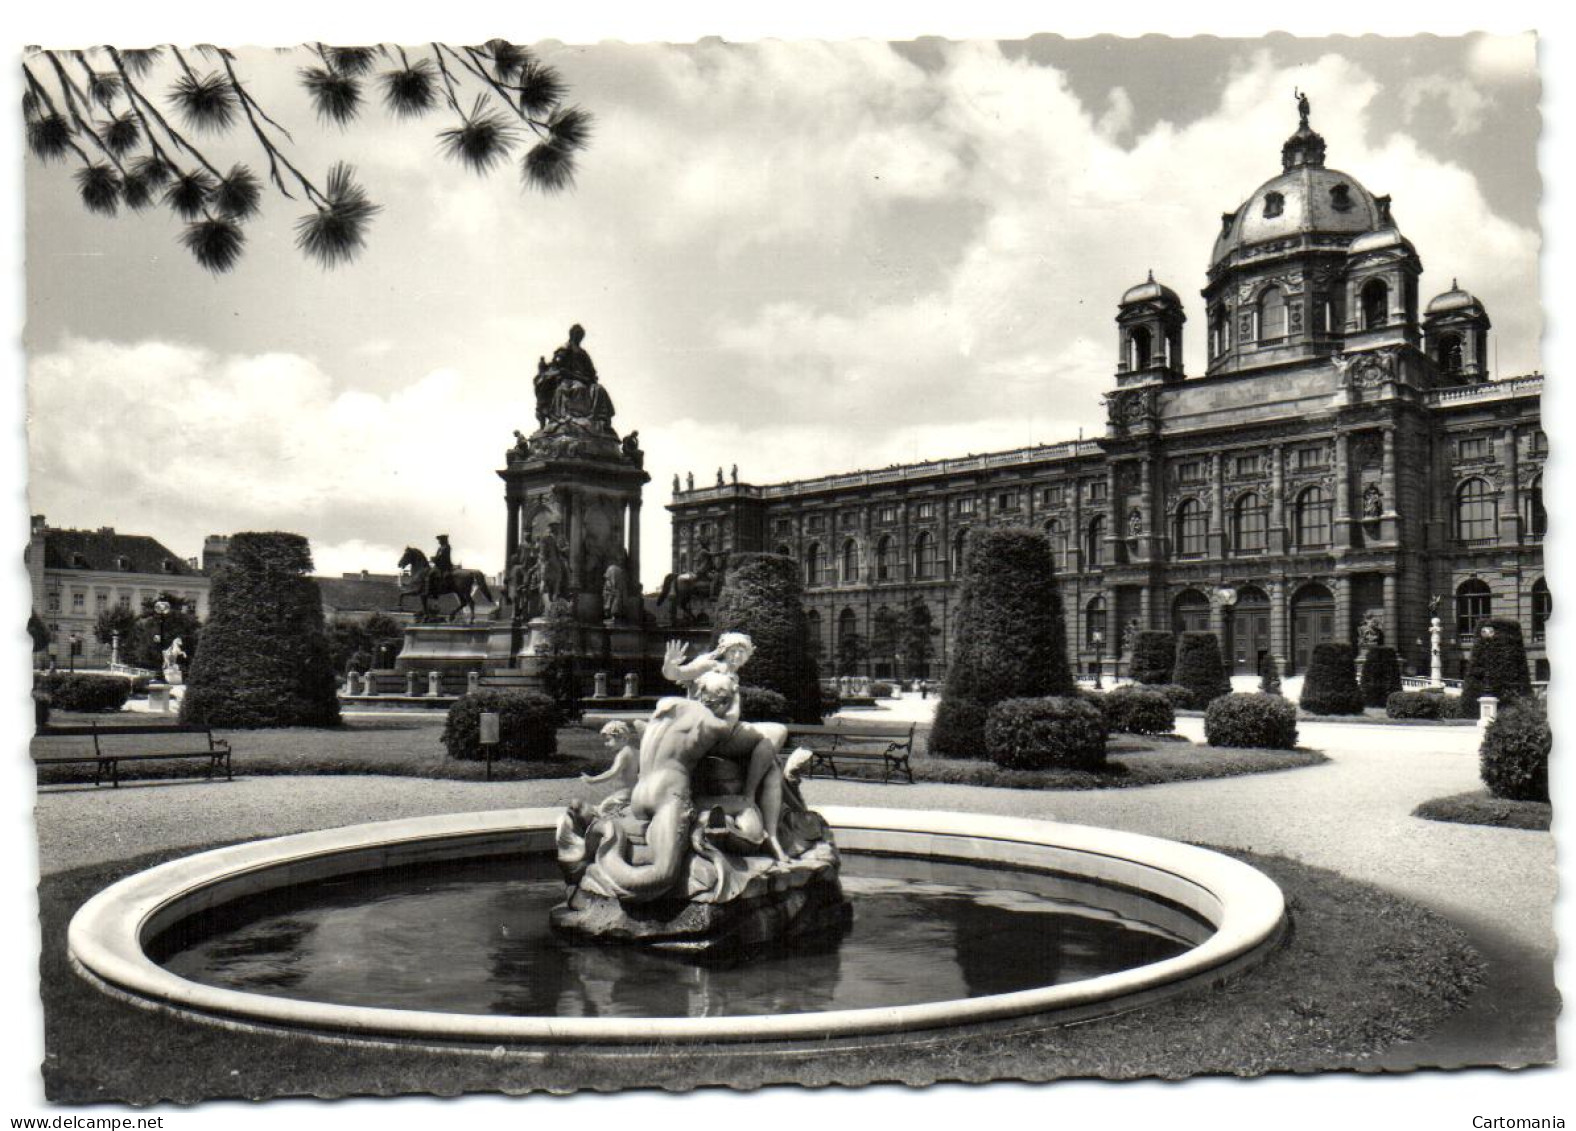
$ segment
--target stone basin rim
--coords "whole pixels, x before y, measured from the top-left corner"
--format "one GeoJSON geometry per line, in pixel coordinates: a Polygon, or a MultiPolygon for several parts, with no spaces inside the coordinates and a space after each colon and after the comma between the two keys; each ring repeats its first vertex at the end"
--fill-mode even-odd
{"type": "Polygon", "coordinates": [[[243,876],[259,882],[258,891],[333,872],[333,859],[387,850],[405,863],[473,841],[480,848],[518,834],[522,850],[549,852],[560,808],[505,809],[375,822],[248,842],[179,858],[120,880],[83,903],[68,927],[68,953],[77,967],[138,1003],[217,1021],[301,1030],[304,1034],[475,1044],[785,1041],[913,1032],[1040,1016],[1049,1024],[1129,1010],[1237,972],[1256,961],[1278,940],[1285,916],[1284,897],[1272,880],[1247,864],[1195,846],[1134,833],[1058,822],[944,811],[818,806],[844,851],[938,858],[1068,874],[1133,887],[1190,907],[1216,927],[1207,941],[1171,959],[1081,981],[996,995],[899,1006],[790,1014],[689,1018],[555,1018],[457,1014],[303,1001],[203,985],[180,978],[152,961],[142,949],[152,921],[201,910],[203,891],[243,876]],[[280,883],[265,883],[271,871],[280,883]]]}

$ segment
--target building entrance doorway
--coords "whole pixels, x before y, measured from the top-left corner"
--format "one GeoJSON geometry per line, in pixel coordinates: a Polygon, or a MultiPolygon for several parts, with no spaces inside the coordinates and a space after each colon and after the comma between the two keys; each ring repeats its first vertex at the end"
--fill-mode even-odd
{"type": "Polygon", "coordinates": [[[1291,602],[1293,673],[1304,673],[1307,669],[1315,645],[1334,641],[1335,603],[1333,595],[1328,588],[1319,584],[1309,584],[1298,590],[1291,602]]]}
{"type": "Polygon", "coordinates": [[[1228,654],[1232,675],[1255,675],[1259,673],[1263,657],[1271,651],[1270,634],[1271,611],[1269,597],[1257,587],[1245,587],[1239,591],[1236,603],[1231,607],[1227,624],[1228,634],[1228,654]]]}

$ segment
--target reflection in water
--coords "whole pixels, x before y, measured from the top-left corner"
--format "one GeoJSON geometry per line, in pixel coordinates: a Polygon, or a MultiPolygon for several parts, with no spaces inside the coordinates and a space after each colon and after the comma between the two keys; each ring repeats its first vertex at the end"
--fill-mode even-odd
{"type": "Polygon", "coordinates": [[[691,1017],[754,1015],[879,1007],[1002,993],[1082,979],[1171,957],[1207,938],[1209,928],[1177,909],[1134,894],[1040,874],[933,861],[851,855],[844,859],[843,880],[856,909],[848,935],[757,956],[729,967],[704,966],[637,946],[593,946],[561,939],[548,928],[548,910],[562,898],[562,885],[549,862],[512,860],[446,865],[296,888],[231,907],[224,914],[184,922],[149,950],[174,973],[198,982],[307,1000],[476,1014],[590,1017],[691,1017]]]}

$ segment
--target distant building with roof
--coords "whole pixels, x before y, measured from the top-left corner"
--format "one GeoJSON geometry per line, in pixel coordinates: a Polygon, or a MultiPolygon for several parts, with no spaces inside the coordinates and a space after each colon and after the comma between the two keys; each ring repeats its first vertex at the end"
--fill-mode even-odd
{"type": "Polygon", "coordinates": [[[98,616],[114,606],[140,612],[144,605],[164,595],[181,598],[200,620],[208,616],[210,581],[196,559],[183,558],[152,536],[121,533],[111,526],[88,530],[49,527],[43,515],[34,515],[31,521],[30,541],[24,556],[29,572],[33,610],[51,632],[49,655],[64,665],[72,638],[82,641],[78,665],[101,666],[110,662],[111,645],[99,643],[93,633],[98,616]]]}
{"type": "Polygon", "coordinates": [[[408,601],[402,609],[400,598],[402,576],[395,574],[375,574],[362,569],[358,572],[346,572],[337,577],[313,576],[319,588],[326,620],[363,620],[375,614],[385,615],[403,623],[414,619],[413,603],[408,601]]]}

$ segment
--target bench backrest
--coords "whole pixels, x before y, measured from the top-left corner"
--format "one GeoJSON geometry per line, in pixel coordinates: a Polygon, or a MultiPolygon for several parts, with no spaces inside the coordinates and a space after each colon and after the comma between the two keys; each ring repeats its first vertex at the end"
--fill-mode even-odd
{"type": "Polygon", "coordinates": [[[118,735],[135,736],[146,735],[193,734],[212,735],[212,727],[194,724],[166,724],[121,726],[89,724],[85,725],[46,725],[37,729],[36,736],[41,738],[54,737],[112,737],[118,735]]]}

